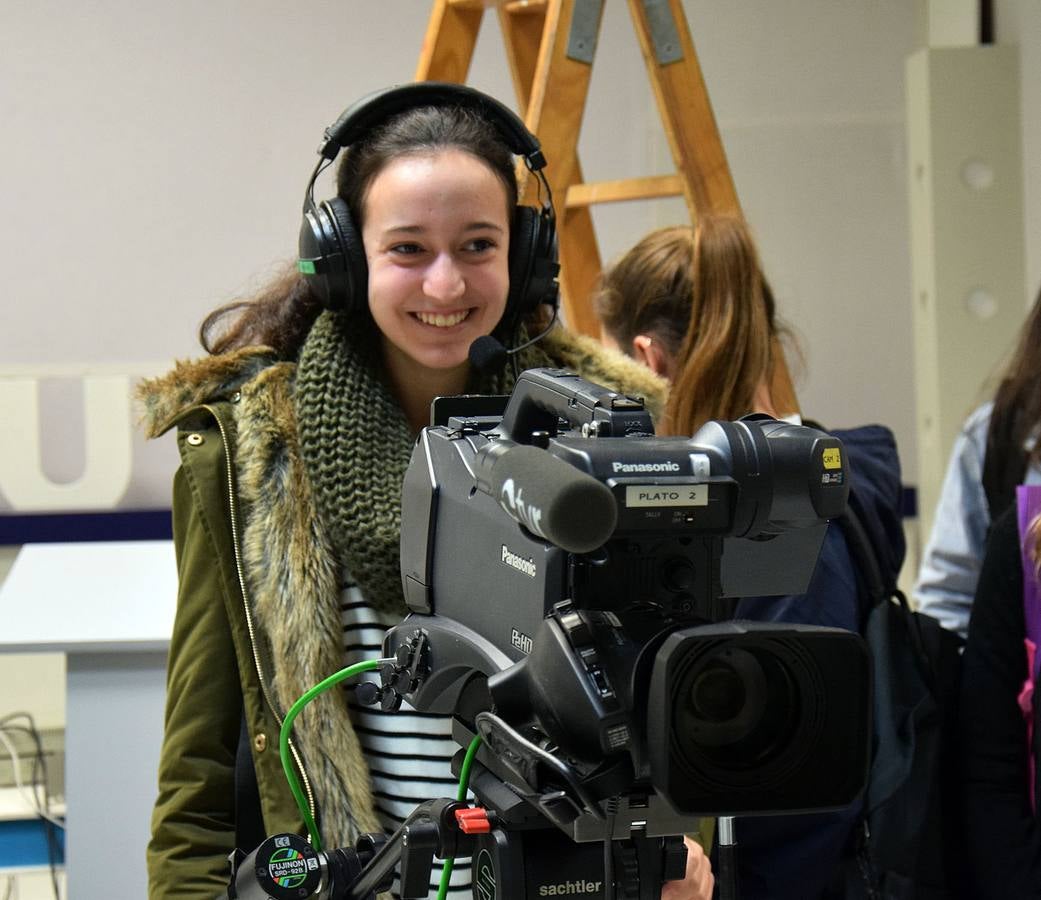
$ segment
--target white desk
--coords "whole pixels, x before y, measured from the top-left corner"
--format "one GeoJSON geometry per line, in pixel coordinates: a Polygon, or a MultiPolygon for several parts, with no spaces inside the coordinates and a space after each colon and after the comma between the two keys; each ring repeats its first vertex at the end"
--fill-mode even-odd
{"type": "Polygon", "coordinates": [[[150,817],[157,790],[156,776],[163,729],[166,658],[176,602],[176,568],[171,541],[144,541],[24,545],[0,591],[0,653],[60,652],[66,654],[66,871],[69,896],[81,900],[117,900],[146,897],[145,851],[150,831],[150,817]]]}

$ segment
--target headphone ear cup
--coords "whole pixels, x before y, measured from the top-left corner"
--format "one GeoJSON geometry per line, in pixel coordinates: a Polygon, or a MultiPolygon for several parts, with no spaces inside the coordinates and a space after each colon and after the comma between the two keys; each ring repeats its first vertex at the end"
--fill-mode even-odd
{"type": "Polygon", "coordinates": [[[511,229],[508,264],[509,270],[509,289],[505,317],[512,323],[520,320],[530,311],[528,294],[537,226],[537,214],[535,209],[529,206],[519,205],[515,208],[511,229]]]}
{"type": "Polygon", "coordinates": [[[512,226],[509,256],[510,288],[507,305],[506,316],[511,323],[518,322],[531,313],[542,303],[550,304],[555,310],[558,300],[557,274],[559,270],[555,221],[553,215],[526,205],[517,205],[512,226]]]}
{"type": "Polygon", "coordinates": [[[339,265],[329,264],[327,308],[354,312],[367,306],[367,262],[362,241],[346,203],[341,199],[336,197],[320,203],[320,208],[325,214],[334,234],[338,251],[339,265]]]}

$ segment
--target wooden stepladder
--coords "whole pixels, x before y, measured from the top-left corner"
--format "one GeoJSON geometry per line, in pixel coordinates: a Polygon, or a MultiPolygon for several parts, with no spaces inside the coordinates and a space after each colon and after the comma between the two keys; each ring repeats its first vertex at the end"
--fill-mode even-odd
{"type": "MultiPolygon", "coordinates": [[[[577,149],[605,0],[434,0],[415,79],[465,83],[485,9],[495,6],[521,115],[530,131],[538,136],[548,161],[545,172],[555,201],[561,260],[560,284],[563,314],[571,330],[597,337],[600,329],[590,301],[603,266],[589,208],[598,203],[683,196],[692,222],[700,212],[742,214],[688,26],[681,0],[628,0],[630,14],[642,51],[677,173],[585,184],[577,149]]],[[[779,344],[772,387],[778,410],[794,411],[798,408],[779,344]]]]}

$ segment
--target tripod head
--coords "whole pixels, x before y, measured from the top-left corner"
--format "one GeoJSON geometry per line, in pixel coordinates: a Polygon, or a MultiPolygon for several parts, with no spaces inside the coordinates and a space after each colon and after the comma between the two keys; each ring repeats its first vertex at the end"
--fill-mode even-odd
{"type": "Polygon", "coordinates": [[[683,878],[687,854],[681,838],[652,838],[642,835],[607,843],[604,852],[597,844],[570,844],[559,831],[537,817],[524,828],[508,828],[497,813],[458,801],[439,799],[420,804],[392,837],[362,835],[354,847],[317,852],[298,834],[280,834],[269,837],[248,856],[237,851],[231,855],[232,874],[225,900],[367,900],[391,888],[395,869],[400,869],[399,896],[404,900],[428,897],[434,858],[473,857],[474,893],[503,900],[527,900],[569,894],[609,897],[615,895],[640,900],[659,900],[662,882],[683,878]],[[611,857],[606,867],[604,853],[611,857]]]}

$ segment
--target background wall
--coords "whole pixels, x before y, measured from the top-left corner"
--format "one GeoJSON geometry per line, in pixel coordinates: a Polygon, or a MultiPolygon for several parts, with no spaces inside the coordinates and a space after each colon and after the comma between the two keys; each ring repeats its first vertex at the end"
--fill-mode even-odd
{"type": "MultiPolygon", "coordinates": [[[[411,80],[430,7],[419,0],[389,2],[221,3],[138,4],[109,0],[75,11],[47,0],[30,8],[6,7],[0,16],[1,97],[7,125],[0,191],[7,214],[0,226],[0,247],[15,313],[0,338],[0,361],[41,374],[76,374],[69,366],[120,367],[134,374],[198,352],[194,328],[209,309],[250,289],[293,253],[303,189],[322,128],[356,97],[392,82],[411,80]]],[[[835,426],[879,419],[892,425],[913,461],[913,416],[905,401],[910,378],[907,234],[903,138],[903,60],[917,44],[915,7],[901,0],[866,3],[687,2],[688,17],[740,195],[787,319],[799,335],[808,360],[801,398],[816,417],[835,426]]],[[[580,147],[588,180],[621,177],[672,168],[625,5],[607,6],[580,147]]],[[[43,467],[53,479],[75,479],[82,467],[83,416],[76,378],[45,383],[43,467]]],[[[596,208],[602,255],[608,260],[652,226],[684,217],[680,204],[663,202],[596,208]]],[[[165,506],[173,454],[172,441],[146,445],[138,439],[126,506],[165,506]]],[[[513,101],[494,14],[487,15],[470,83],[513,101]]]]}
{"type": "MultiPolygon", "coordinates": [[[[0,10],[0,100],[6,131],[0,193],[6,214],[0,226],[0,258],[8,275],[8,325],[0,335],[0,366],[54,377],[42,386],[43,471],[60,482],[82,474],[83,420],[77,370],[159,371],[174,357],[196,354],[195,326],[209,309],[254,287],[293,252],[303,188],[321,129],[357,96],[412,75],[426,23],[426,2],[306,2],[288,10],[279,3],[163,4],[108,0],[74,12],[53,1],[0,10]]],[[[904,60],[924,39],[917,7],[902,0],[836,4],[825,1],[716,3],[691,1],[684,4],[738,189],[783,310],[805,349],[802,403],[816,417],[835,426],[882,419],[896,430],[913,483],[913,413],[907,402],[911,365],[904,125],[904,60]]],[[[626,9],[608,3],[580,147],[589,181],[666,170],[671,164],[626,9]]],[[[1041,280],[1041,217],[1036,146],[1041,143],[1036,53],[1022,53],[1029,285],[1041,280]]],[[[664,201],[595,208],[603,257],[611,258],[649,228],[684,217],[680,203],[664,201]]],[[[172,442],[148,445],[134,444],[134,473],[124,506],[164,506],[172,442]]],[[[494,15],[489,13],[471,73],[471,84],[513,101],[494,15]]],[[[997,4],[998,39],[1041,45],[1041,9],[1024,0],[997,4]]]]}
{"type": "MultiPolygon", "coordinates": [[[[108,0],[78,5],[42,0],[33,4],[0,4],[0,210],[0,269],[5,272],[0,374],[40,377],[41,467],[55,481],[74,481],[84,469],[82,375],[100,371],[132,377],[165,369],[173,359],[198,354],[195,327],[209,309],[251,290],[294,253],[303,191],[322,129],[360,95],[394,82],[411,81],[430,9],[425,0],[302,0],[294,5],[263,0],[184,0],[178,4],[108,0]]],[[[800,390],[804,410],[834,427],[881,420],[897,432],[909,484],[915,480],[904,86],[904,59],[925,42],[923,6],[900,0],[738,0],[686,0],[687,15],[739,192],[781,307],[806,355],[800,390]]],[[[672,167],[625,4],[609,0],[579,149],[588,181],[669,171],[672,167]]],[[[1041,5],[1032,0],[1002,0],[995,5],[998,41],[1021,45],[1027,283],[1031,296],[1041,279],[1041,5]]],[[[678,201],[595,208],[602,256],[609,260],[650,228],[685,218],[678,201]]],[[[147,443],[133,437],[131,482],[120,504],[131,508],[166,507],[175,454],[172,440],[147,443]]],[[[15,661],[0,658],[0,682],[38,685],[31,697],[21,687],[0,706],[30,704],[45,721],[62,721],[60,659],[19,660],[17,681],[7,673],[15,661]]],[[[510,102],[513,96],[494,13],[488,14],[469,82],[510,102]]],[[[20,441],[19,423],[5,422],[4,442],[20,441]]],[[[13,509],[0,490],[0,514],[13,509]]]]}

